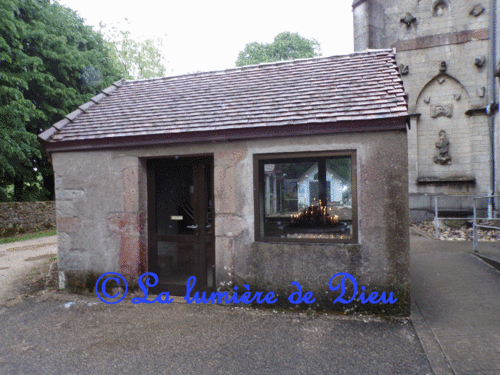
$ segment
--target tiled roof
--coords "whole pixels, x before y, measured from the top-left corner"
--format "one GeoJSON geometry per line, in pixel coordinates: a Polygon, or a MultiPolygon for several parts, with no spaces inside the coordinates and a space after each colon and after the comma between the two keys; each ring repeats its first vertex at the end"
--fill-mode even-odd
{"type": "Polygon", "coordinates": [[[82,140],[87,143],[149,137],[174,136],[178,134],[204,134],[208,137],[217,133],[245,129],[260,132],[273,128],[319,125],[324,124],[334,128],[338,124],[348,122],[351,129],[355,129],[357,121],[391,120],[405,118],[408,114],[402,80],[396,64],[395,55],[392,50],[372,50],[341,56],[297,60],[285,62],[269,63],[219,71],[145,80],[119,81],[40,135],[41,139],[49,144],[77,143],[82,140]]]}

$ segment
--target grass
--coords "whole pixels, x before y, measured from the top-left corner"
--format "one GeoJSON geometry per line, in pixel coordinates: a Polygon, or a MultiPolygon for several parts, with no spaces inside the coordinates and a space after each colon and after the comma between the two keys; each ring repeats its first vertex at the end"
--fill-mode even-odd
{"type": "Polygon", "coordinates": [[[32,239],[42,237],[56,235],[58,231],[54,230],[50,230],[38,232],[22,234],[23,235],[18,235],[10,237],[0,238],[0,244],[20,241],[32,239]]]}

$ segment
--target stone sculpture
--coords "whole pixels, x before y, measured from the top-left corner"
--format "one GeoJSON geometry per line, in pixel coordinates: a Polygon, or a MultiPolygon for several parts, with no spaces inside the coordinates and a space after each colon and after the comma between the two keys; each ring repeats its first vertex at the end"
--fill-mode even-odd
{"type": "Polygon", "coordinates": [[[479,68],[483,67],[486,61],[486,59],[483,55],[482,57],[477,57],[476,56],[474,65],[479,68]]]}
{"type": "Polygon", "coordinates": [[[453,115],[453,105],[451,104],[439,104],[441,105],[437,105],[431,106],[431,117],[433,118],[437,118],[442,116],[445,117],[451,118],[453,115]]]}
{"type": "Polygon", "coordinates": [[[409,74],[409,67],[408,65],[400,64],[399,68],[402,76],[407,75],[409,74]]]}
{"type": "Polygon", "coordinates": [[[484,6],[481,4],[479,3],[475,5],[474,6],[471,10],[469,14],[475,17],[477,17],[482,14],[485,10],[484,6]]]}
{"type": "Polygon", "coordinates": [[[448,8],[448,3],[447,5],[446,1],[442,0],[443,1],[439,1],[435,4],[433,14],[435,16],[442,16],[448,8]]]}
{"type": "Polygon", "coordinates": [[[405,15],[405,17],[400,20],[400,22],[405,24],[407,28],[410,28],[412,24],[416,22],[417,21],[416,17],[414,17],[411,13],[407,12],[405,15]]]}
{"type": "Polygon", "coordinates": [[[439,133],[439,139],[436,143],[436,147],[438,150],[438,155],[434,157],[434,162],[437,164],[443,165],[450,164],[451,162],[451,156],[449,155],[449,151],[450,143],[446,135],[446,131],[442,129],[439,133]]]}

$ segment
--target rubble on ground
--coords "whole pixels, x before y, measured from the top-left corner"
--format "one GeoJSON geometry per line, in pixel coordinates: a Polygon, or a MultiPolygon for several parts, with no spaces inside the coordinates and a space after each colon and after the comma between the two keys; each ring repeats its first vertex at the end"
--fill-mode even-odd
{"type": "MultiPolygon", "coordinates": [[[[458,220],[454,219],[441,219],[439,226],[439,240],[456,241],[473,241],[473,235],[472,220],[468,219],[462,219],[458,220]]],[[[500,241],[500,230],[478,228],[478,241],[489,242],[500,241]]],[[[431,238],[435,238],[435,221],[424,221],[422,222],[415,222],[411,223],[411,227],[422,232],[431,238]]],[[[477,224],[500,227],[500,220],[483,220],[477,224]]]]}

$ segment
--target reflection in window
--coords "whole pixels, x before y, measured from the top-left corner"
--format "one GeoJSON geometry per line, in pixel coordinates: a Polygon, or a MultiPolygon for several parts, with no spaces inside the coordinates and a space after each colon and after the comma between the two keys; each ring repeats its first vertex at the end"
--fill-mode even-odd
{"type": "Polygon", "coordinates": [[[344,156],[306,157],[287,159],[268,159],[259,161],[259,167],[261,174],[259,178],[262,192],[260,198],[262,210],[260,214],[260,236],[267,239],[280,238],[301,240],[306,239],[336,240],[341,242],[352,240],[354,232],[353,226],[352,181],[352,170],[351,166],[353,155],[344,156]]]}
{"type": "Polygon", "coordinates": [[[193,171],[191,167],[187,166],[158,166],[155,175],[155,195],[157,226],[157,235],[193,235],[194,231],[193,226],[195,222],[194,214],[193,171]]]}

